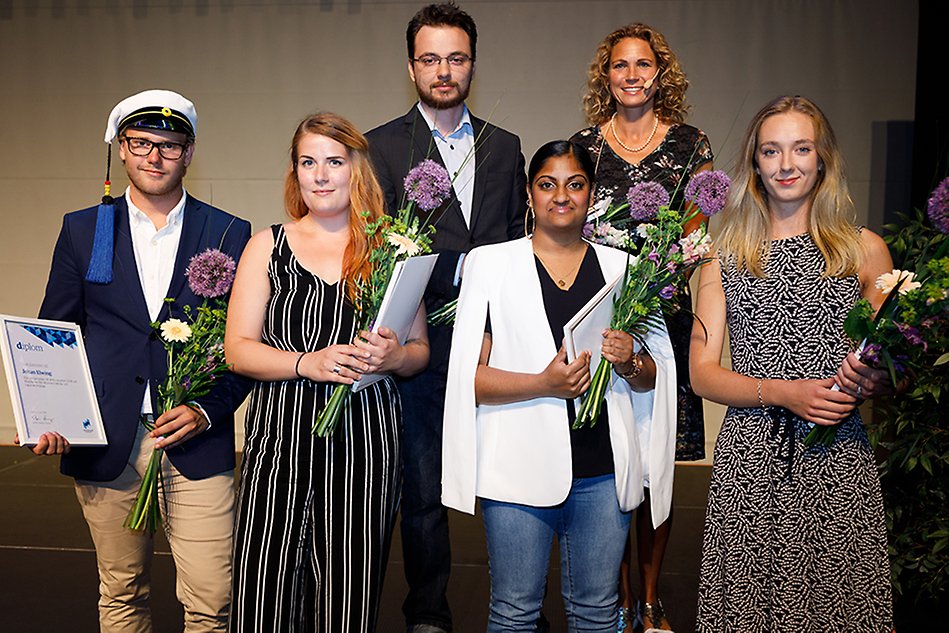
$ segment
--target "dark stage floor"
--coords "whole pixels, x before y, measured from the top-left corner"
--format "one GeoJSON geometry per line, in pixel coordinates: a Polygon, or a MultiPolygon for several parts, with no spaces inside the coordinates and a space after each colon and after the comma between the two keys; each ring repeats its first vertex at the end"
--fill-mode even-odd
{"type": "MultiPolygon", "coordinates": [[[[92,544],[73,491],[72,480],[58,474],[58,459],[39,459],[19,447],[0,447],[0,614],[0,630],[11,633],[97,632],[97,574],[92,544]]],[[[694,622],[702,526],[710,466],[677,465],[674,503],[675,522],[661,583],[663,599],[676,633],[688,633],[694,629],[694,622]]],[[[477,633],[485,630],[489,583],[483,529],[480,518],[451,512],[453,568],[449,595],[457,633],[477,633]]],[[[152,575],[152,605],[156,633],[181,630],[181,611],[174,595],[174,568],[166,543],[159,537],[152,575]]],[[[388,569],[380,619],[380,631],[397,633],[404,630],[400,607],[405,590],[401,551],[397,532],[388,569]]],[[[560,595],[559,568],[553,567],[545,610],[554,633],[566,631],[560,595]]]]}

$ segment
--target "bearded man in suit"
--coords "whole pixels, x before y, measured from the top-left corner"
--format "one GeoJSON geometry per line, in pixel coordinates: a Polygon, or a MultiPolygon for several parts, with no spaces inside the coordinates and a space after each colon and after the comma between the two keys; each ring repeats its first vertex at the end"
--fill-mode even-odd
{"type": "MultiPolygon", "coordinates": [[[[405,203],[403,179],[411,168],[427,157],[445,166],[453,180],[453,196],[432,214],[436,232],[432,250],[440,254],[424,298],[429,313],[457,297],[462,276],[464,254],[476,246],[506,241],[523,234],[526,197],[523,155],[518,137],[471,115],[465,103],[475,71],[477,32],[473,18],[452,3],[426,5],[409,22],[406,34],[409,75],[417,89],[419,101],[409,112],[369,132],[370,152],[390,213],[405,203]]],[[[451,326],[430,326],[431,363],[426,371],[399,384],[403,404],[404,426],[404,477],[401,508],[401,527],[406,579],[410,589],[403,606],[409,633],[443,633],[451,630],[451,616],[446,594],[451,563],[447,511],[441,503],[441,439],[451,326]]]]}

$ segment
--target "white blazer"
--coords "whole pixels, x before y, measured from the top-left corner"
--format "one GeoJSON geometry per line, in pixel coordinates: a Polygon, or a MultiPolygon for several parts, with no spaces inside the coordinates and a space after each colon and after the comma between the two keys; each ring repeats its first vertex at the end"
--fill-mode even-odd
{"type": "MultiPolygon", "coordinates": [[[[559,350],[551,338],[530,239],[524,239],[476,248],[466,258],[464,278],[458,304],[449,365],[443,433],[442,501],[446,506],[472,514],[476,497],[541,507],[554,506],[565,500],[573,484],[570,433],[565,400],[547,397],[503,405],[475,405],[474,379],[485,330],[486,316],[490,315],[492,347],[488,365],[510,372],[541,373],[559,350]]],[[[618,501],[623,510],[631,510],[642,503],[644,483],[650,487],[653,523],[657,526],[668,517],[672,494],[676,416],[676,374],[671,344],[664,325],[648,333],[646,342],[657,367],[656,389],[643,393],[633,392],[626,381],[613,372],[607,403],[618,501]]],[[[622,273],[628,258],[623,251],[592,244],[607,282],[622,273]]]]}

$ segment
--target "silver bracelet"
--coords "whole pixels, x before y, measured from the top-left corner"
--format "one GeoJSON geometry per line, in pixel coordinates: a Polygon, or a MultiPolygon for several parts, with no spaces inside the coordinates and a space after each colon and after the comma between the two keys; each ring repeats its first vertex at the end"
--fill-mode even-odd
{"type": "Polygon", "coordinates": [[[767,408],[763,401],[761,390],[763,379],[758,378],[757,383],[757,389],[756,387],[758,401],[761,408],[767,408]]]}

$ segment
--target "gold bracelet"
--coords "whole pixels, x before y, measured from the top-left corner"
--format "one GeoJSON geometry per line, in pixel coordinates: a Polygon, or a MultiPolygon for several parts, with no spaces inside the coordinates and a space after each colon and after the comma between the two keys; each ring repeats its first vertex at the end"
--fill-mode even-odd
{"type": "Polygon", "coordinates": [[[637,352],[632,356],[633,368],[628,372],[618,374],[623,378],[627,380],[633,380],[642,372],[644,364],[640,354],[637,352]]]}
{"type": "Polygon", "coordinates": [[[758,378],[757,383],[757,397],[759,404],[761,408],[767,408],[763,401],[761,390],[763,379],[758,378]]]}

